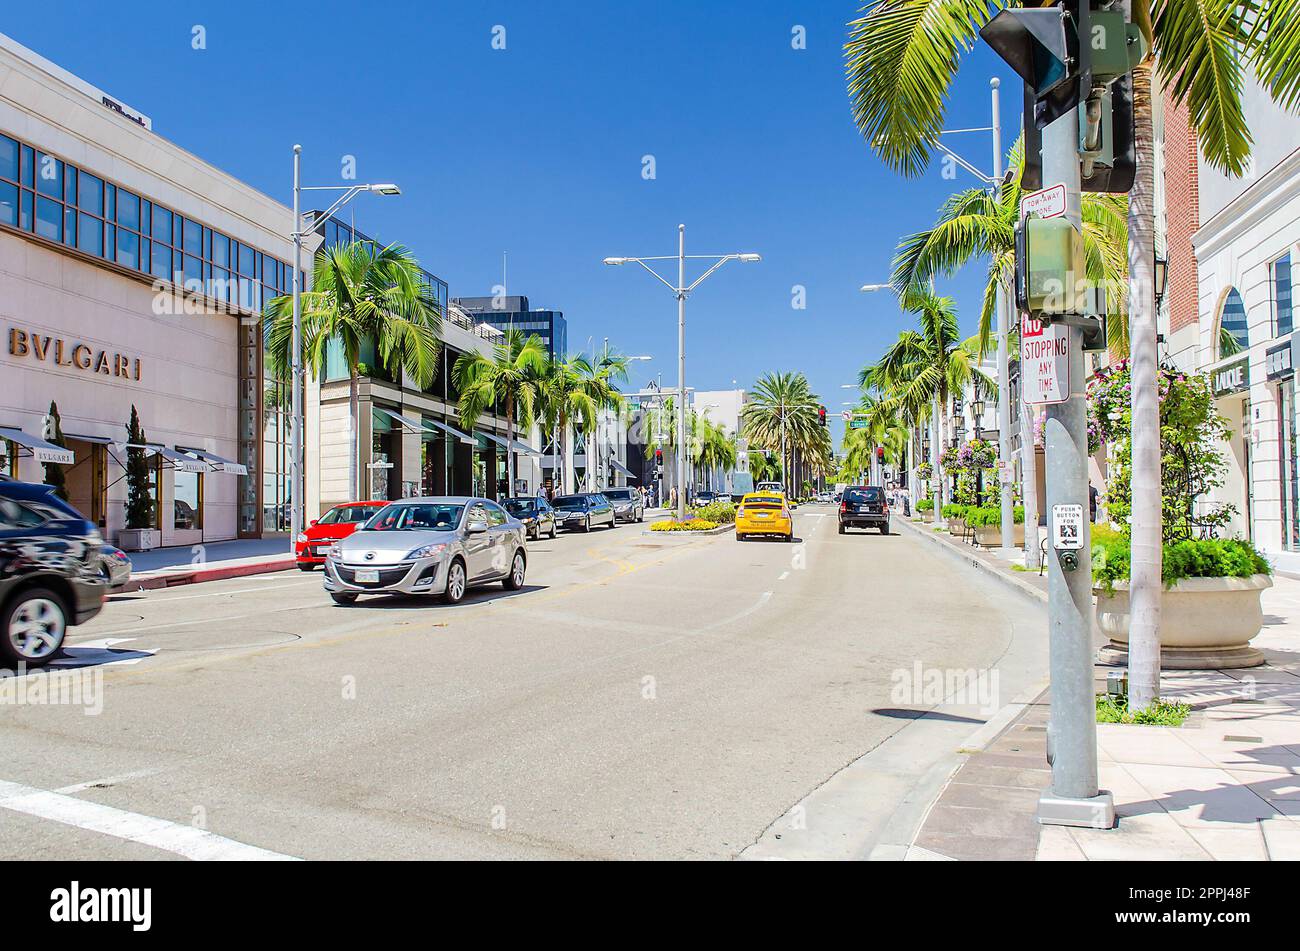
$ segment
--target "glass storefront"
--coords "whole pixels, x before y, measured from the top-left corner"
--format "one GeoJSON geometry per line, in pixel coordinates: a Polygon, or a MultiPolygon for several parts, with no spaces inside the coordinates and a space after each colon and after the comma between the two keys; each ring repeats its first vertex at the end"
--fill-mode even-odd
{"type": "Polygon", "coordinates": [[[1283,547],[1290,552],[1300,550],[1300,468],[1297,460],[1295,418],[1295,387],[1294,378],[1281,382],[1278,389],[1279,433],[1279,464],[1280,468],[1282,537],[1283,547]]]}

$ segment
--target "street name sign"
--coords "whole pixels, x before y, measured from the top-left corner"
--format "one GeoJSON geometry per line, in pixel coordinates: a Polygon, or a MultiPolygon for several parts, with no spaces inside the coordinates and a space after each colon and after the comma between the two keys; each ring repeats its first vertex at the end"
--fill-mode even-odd
{"type": "Polygon", "coordinates": [[[868,424],[868,420],[864,419],[849,419],[849,428],[854,430],[867,428],[868,424]]]}
{"type": "Polygon", "coordinates": [[[1022,356],[1021,361],[1024,401],[1036,405],[1062,403],[1069,399],[1069,327],[1063,324],[1042,322],[1025,316],[1022,320],[1021,340],[1022,356]]]}
{"type": "Polygon", "coordinates": [[[1032,215],[1041,218],[1049,218],[1063,216],[1066,211],[1066,186],[1062,183],[1023,196],[1020,203],[1020,209],[1021,219],[1032,215]]]}

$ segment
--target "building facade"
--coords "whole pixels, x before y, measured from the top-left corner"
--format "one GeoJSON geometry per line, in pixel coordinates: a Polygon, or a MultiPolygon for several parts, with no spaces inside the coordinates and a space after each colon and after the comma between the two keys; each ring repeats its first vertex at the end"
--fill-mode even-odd
{"type": "Polygon", "coordinates": [[[526,296],[502,296],[498,297],[470,297],[456,298],[453,302],[473,317],[475,325],[486,325],[503,332],[513,329],[518,330],[526,336],[538,335],[550,358],[562,359],[568,354],[567,323],[562,312],[543,309],[532,309],[526,296]]]}
{"type": "Polygon", "coordinates": [[[70,500],[114,541],[125,527],[125,462],[131,449],[146,454],[151,474],[153,543],[187,545],[279,531],[287,487],[283,426],[274,385],[265,374],[257,320],[264,300],[290,287],[290,210],[158,135],[151,120],[15,42],[0,35],[0,316],[6,341],[0,364],[0,469],[10,477],[43,482],[47,465],[61,465],[70,500]],[[57,407],[66,446],[61,453],[45,445],[52,402],[57,407]],[[144,443],[129,444],[126,427],[134,406],[144,433],[144,443]]]}

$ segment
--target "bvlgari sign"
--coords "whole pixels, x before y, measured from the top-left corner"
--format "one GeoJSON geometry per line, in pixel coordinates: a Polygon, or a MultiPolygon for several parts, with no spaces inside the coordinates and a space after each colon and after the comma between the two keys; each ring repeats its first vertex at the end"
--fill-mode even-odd
{"type": "Polygon", "coordinates": [[[8,332],[8,353],[16,357],[27,358],[60,366],[133,381],[141,381],[141,362],[139,358],[91,346],[84,343],[11,327],[8,332]]]}

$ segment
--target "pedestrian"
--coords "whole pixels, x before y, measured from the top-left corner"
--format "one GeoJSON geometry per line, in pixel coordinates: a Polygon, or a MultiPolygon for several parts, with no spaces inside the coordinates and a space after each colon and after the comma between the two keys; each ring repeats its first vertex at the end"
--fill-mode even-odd
{"type": "Polygon", "coordinates": [[[1097,519],[1099,492],[1095,486],[1089,481],[1089,494],[1090,522],[1095,523],[1097,519]]]}

